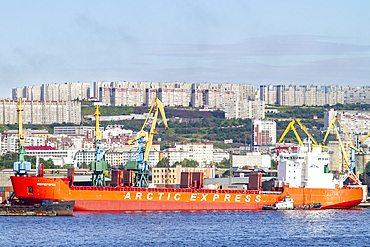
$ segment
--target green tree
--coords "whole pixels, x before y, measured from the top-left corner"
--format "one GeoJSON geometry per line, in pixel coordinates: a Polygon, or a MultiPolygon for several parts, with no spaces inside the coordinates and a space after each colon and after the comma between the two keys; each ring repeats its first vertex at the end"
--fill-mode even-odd
{"type": "Polygon", "coordinates": [[[168,158],[165,157],[157,163],[156,167],[161,168],[166,168],[170,167],[169,161],[168,158]]]}

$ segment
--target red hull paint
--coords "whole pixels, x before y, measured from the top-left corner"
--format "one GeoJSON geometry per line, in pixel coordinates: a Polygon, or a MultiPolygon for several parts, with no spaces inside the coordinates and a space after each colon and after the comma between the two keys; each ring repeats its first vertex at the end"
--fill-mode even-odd
{"type": "Polygon", "coordinates": [[[350,208],[359,204],[362,199],[362,188],[323,189],[303,188],[285,188],[283,192],[270,192],[254,191],[208,190],[176,189],[156,189],[121,187],[94,187],[90,186],[78,187],[71,187],[67,186],[68,180],[59,178],[31,177],[14,177],[11,178],[13,184],[15,195],[19,198],[31,203],[46,199],[63,200],[75,200],[75,210],[86,211],[181,211],[204,210],[260,210],[263,206],[272,204],[280,200],[288,194],[292,197],[296,206],[317,203],[321,203],[322,208],[350,208]]]}

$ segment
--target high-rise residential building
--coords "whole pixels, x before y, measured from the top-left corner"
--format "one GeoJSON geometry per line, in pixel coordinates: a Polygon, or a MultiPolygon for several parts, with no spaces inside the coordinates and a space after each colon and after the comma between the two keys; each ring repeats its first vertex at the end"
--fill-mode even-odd
{"type": "Polygon", "coordinates": [[[191,100],[191,89],[187,88],[175,88],[174,91],[174,106],[189,107],[191,100]]]}
{"type": "Polygon", "coordinates": [[[127,106],[128,104],[128,88],[112,88],[112,93],[111,91],[112,97],[111,102],[113,106],[127,106]]]}
{"type": "Polygon", "coordinates": [[[157,93],[158,89],[146,88],[145,92],[146,97],[146,101],[144,102],[148,102],[145,104],[148,106],[152,105],[152,102],[153,104],[155,98],[157,97],[157,93]]]}
{"type": "Polygon", "coordinates": [[[251,150],[254,150],[254,147],[259,146],[275,144],[276,142],[276,125],[275,121],[271,120],[264,120],[256,119],[252,121],[252,133],[251,150]]]}
{"type": "Polygon", "coordinates": [[[222,105],[221,106],[222,100],[222,95],[220,90],[210,89],[205,89],[207,90],[203,90],[203,105],[209,107],[207,108],[216,109],[221,109],[222,105]]]}
{"type": "Polygon", "coordinates": [[[340,104],[344,104],[344,86],[332,85],[330,86],[326,86],[325,89],[325,104],[330,105],[340,104]]]}
{"type": "Polygon", "coordinates": [[[295,90],[293,86],[291,85],[278,85],[277,90],[277,101],[279,105],[284,106],[294,106],[295,104],[295,90]]]}
{"type": "Polygon", "coordinates": [[[365,104],[370,104],[370,87],[368,86],[363,86],[361,87],[345,87],[344,98],[344,102],[347,104],[354,104],[358,103],[365,104]]]}
{"type": "Polygon", "coordinates": [[[265,118],[265,105],[264,101],[257,100],[251,101],[253,100],[244,100],[242,101],[227,101],[225,105],[225,118],[231,119],[232,118],[238,118],[247,119],[245,118],[254,119],[261,119],[265,118]]]}
{"type": "Polygon", "coordinates": [[[201,89],[192,89],[191,98],[191,103],[192,107],[196,107],[196,108],[205,106],[204,105],[203,96],[203,90],[201,89]]]}
{"type": "Polygon", "coordinates": [[[260,92],[260,100],[265,102],[268,105],[274,105],[278,104],[277,99],[277,88],[279,88],[275,85],[262,85],[261,84],[259,94],[260,92]]]}
{"type": "Polygon", "coordinates": [[[107,105],[111,105],[112,103],[112,88],[108,87],[100,87],[99,90],[99,101],[103,103],[101,104],[107,105]]]}
{"type": "Polygon", "coordinates": [[[43,84],[40,86],[26,86],[23,88],[12,88],[12,99],[17,100],[21,98],[32,101],[62,101],[81,100],[90,97],[90,83],[67,83],[63,84],[43,84]]]}
{"type": "Polygon", "coordinates": [[[14,100],[18,100],[20,98],[25,98],[24,95],[24,89],[22,88],[12,88],[12,99],[14,100]]]}
{"type": "MultiPolygon", "coordinates": [[[[77,101],[72,102],[70,101],[23,101],[22,105],[24,110],[23,115],[23,123],[38,124],[66,123],[70,123],[81,124],[81,103],[77,101]]],[[[18,106],[18,102],[13,100],[0,100],[0,124],[13,124],[18,123],[18,115],[17,110],[18,106]]]]}

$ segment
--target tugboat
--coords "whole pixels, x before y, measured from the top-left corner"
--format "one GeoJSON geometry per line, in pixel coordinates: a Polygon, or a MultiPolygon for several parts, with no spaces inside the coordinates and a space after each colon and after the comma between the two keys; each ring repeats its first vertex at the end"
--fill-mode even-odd
{"type": "MultiPolygon", "coordinates": [[[[44,200],[40,203],[31,204],[27,204],[23,201],[15,198],[14,194],[10,198],[0,205],[0,216],[8,216],[12,215],[23,216],[69,216],[73,215],[73,212],[75,201],[51,200],[44,200]]],[[[27,172],[31,170],[31,163],[24,160],[25,149],[24,151],[25,137],[22,127],[22,98],[19,101],[17,112],[18,110],[18,115],[19,123],[18,127],[19,145],[19,160],[13,164],[13,169],[16,173],[16,176],[27,177],[27,172]]],[[[33,189],[28,187],[28,193],[33,193],[33,189]]],[[[43,164],[41,164],[41,169],[43,174],[43,164]]]]}
{"type": "Polygon", "coordinates": [[[286,197],[282,198],[282,200],[272,205],[268,206],[263,206],[262,210],[291,210],[300,209],[304,210],[311,209],[320,209],[321,207],[321,203],[317,203],[311,204],[306,205],[294,206],[294,201],[288,194],[286,197]]]}
{"type": "Polygon", "coordinates": [[[292,198],[288,195],[286,197],[282,198],[282,200],[272,205],[268,206],[263,206],[262,210],[290,210],[294,209],[294,202],[292,198]]]}

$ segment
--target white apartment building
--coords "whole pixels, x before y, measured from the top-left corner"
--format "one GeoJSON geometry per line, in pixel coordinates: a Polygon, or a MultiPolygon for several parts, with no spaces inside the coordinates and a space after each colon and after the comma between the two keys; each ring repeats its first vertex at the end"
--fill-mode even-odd
{"type": "Polygon", "coordinates": [[[197,107],[195,108],[203,107],[204,105],[203,90],[201,89],[192,89],[191,98],[191,103],[192,107],[197,107]]]}
{"type": "Polygon", "coordinates": [[[263,154],[259,152],[251,152],[244,155],[232,155],[232,166],[235,167],[244,168],[242,167],[257,168],[264,169],[266,170],[271,168],[271,156],[267,154],[263,154]]]}
{"type": "Polygon", "coordinates": [[[201,168],[213,162],[213,143],[175,143],[175,145],[170,147],[163,152],[163,157],[166,157],[169,161],[171,166],[176,162],[180,162],[185,159],[194,160],[198,162],[201,168]]]}
{"type": "MultiPolygon", "coordinates": [[[[22,106],[24,110],[23,113],[23,123],[38,124],[66,123],[72,123],[79,124],[81,121],[81,103],[77,101],[23,101],[22,106]]],[[[0,100],[0,124],[13,124],[18,123],[18,115],[17,111],[18,105],[18,101],[12,100],[0,100]]]]}
{"type": "Polygon", "coordinates": [[[35,156],[41,158],[45,160],[52,159],[55,165],[59,165],[62,166],[68,164],[73,164],[74,162],[74,158],[77,151],[78,150],[59,150],[51,147],[45,146],[31,146],[29,147],[25,146],[26,154],[29,156],[35,156]]]}
{"type": "Polygon", "coordinates": [[[100,87],[99,90],[99,101],[102,102],[103,105],[107,105],[108,106],[112,104],[112,88],[104,87],[100,87]]]}
{"type": "Polygon", "coordinates": [[[344,87],[336,85],[324,86],[316,85],[261,85],[259,91],[260,99],[265,101],[267,105],[268,104],[278,104],[284,106],[300,106],[304,105],[309,106],[322,106],[326,104],[333,105],[339,103],[343,104],[345,92],[344,91],[344,87]]]}
{"type": "Polygon", "coordinates": [[[34,101],[66,101],[77,100],[77,99],[81,100],[90,97],[90,83],[83,83],[75,82],[77,83],[53,84],[43,84],[40,86],[26,86],[23,88],[12,88],[12,99],[17,100],[20,98],[24,98],[25,100],[34,101]]]}
{"type": "Polygon", "coordinates": [[[220,90],[207,89],[203,91],[203,104],[209,108],[214,109],[221,109],[222,107],[222,94],[221,90],[220,90]]]}
{"type": "Polygon", "coordinates": [[[146,101],[145,101],[147,106],[151,106],[154,100],[157,96],[157,93],[158,89],[147,88],[145,91],[146,101]]]}
{"type": "Polygon", "coordinates": [[[112,88],[112,105],[115,106],[127,106],[128,104],[128,93],[129,89],[125,88],[112,88]]]}
{"type": "Polygon", "coordinates": [[[220,149],[214,148],[213,155],[213,162],[215,163],[219,163],[225,159],[229,159],[230,157],[230,153],[223,149],[220,149]]]}
{"type": "MultiPolygon", "coordinates": [[[[346,132],[349,134],[365,134],[369,133],[370,129],[370,111],[336,111],[333,109],[328,110],[330,111],[325,111],[324,114],[324,129],[327,129],[329,125],[331,120],[336,116],[337,116],[344,127],[346,132]]],[[[338,123],[337,126],[340,131],[341,129],[338,123]]]]}
{"type": "MultiPolygon", "coordinates": [[[[111,167],[117,168],[122,165],[124,165],[130,160],[137,160],[138,158],[138,153],[136,153],[138,147],[136,146],[125,146],[120,148],[114,149],[110,151],[105,152],[105,159],[111,167]]],[[[153,144],[149,153],[148,159],[147,162],[148,163],[150,167],[152,167],[156,166],[159,161],[160,145],[154,144],[153,144]]]]}
{"type": "Polygon", "coordinates": [[[260,88],[259,92],[260,94],[260,100],[265,102],[266,104],[270,105],[274,105],[278,103],[277,100],[277,86],[275,85],[261,85],[260,88]]]}
{"type": "MultiPolygon", "coordinates": [[[[2,155],[8,152],[9,152],[13,153],[18,151],[19,149],[19,139],[18,134],[1,134],[0,152],[2,155]]],[[[26,131],[25,132],[25,137],[26,135],[25,142],[25,146],[45,146],[46,142],[46,138],[30,134],[26,131]]]]}
{"type": "Polygon", "coordinates": [[[261,119],[265,118],[265,103],[264,101],[256,100],[253,101],[249,100],[245,100],[241,101],[230,101],[226,102],[225,107],[225,118],[231,119],[234,118],[240,118],[244,119],[248,118],[253,119],[261,119]]]}

